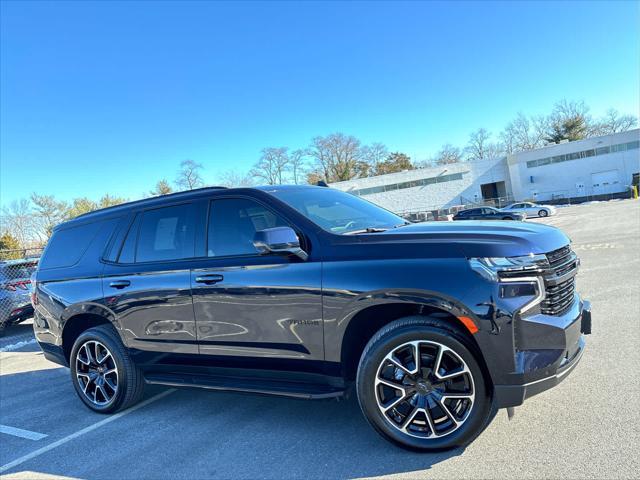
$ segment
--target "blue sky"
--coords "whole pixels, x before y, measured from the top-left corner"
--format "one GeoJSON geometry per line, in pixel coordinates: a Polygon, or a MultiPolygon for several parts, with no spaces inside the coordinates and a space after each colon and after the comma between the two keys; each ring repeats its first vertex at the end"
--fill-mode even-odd
{"type": "Polygon", "coordinates": [[[625,113],[639,113],[639,7],[637,2],[481,3],[369,3],[57,2],[1,2],[0,83],[0,202],[4,205],[33,191],[68,199],[80,196],[99,197],[103,192],[136,199],[163,177],[173,180],[181,160],[189,158],[204,164],[205,181],[215,183],[217,172],[231,169],[248,170],[265,146],[305,147],[313,136],[340,131],[358,136],[364,142],[380,141],[419,160],[425,158],[445,143],[465,144],[470,131],[482,126],[496,133],[519,111],[529,114],[547,113],[559,98],[584,100],[598,116],[611,106],[625,113]]]}

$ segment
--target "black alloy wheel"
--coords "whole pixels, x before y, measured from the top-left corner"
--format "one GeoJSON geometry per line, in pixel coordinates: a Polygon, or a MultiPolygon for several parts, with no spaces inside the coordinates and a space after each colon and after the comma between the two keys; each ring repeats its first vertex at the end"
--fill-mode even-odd
{"type": "Polygon", "coordinates": [[[414,316],[393,321],[376,333],[364,349],[358,369],[356,385],[359,402],[364,415],[374,429],[386,439],[404,448],[420,451],[432,451],[464,446],[473,440],[485,427],[493,411],[491,393],[469,341],[461,331],[431,317],[414,316]]]}

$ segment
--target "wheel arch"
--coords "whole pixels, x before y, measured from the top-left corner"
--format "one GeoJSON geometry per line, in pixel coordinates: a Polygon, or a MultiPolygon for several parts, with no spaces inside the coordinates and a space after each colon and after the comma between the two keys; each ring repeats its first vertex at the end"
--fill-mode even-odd
{"type": "Polygon", "coordinates": [[[404,298],[396,293],[391,294],[386,300],[367,305],[354,312],[347,318],[348,324],[342,337],[340,360],[342,375],[348,382],[355,379],[360,358],[366,345],[376,332],[388,324],[400,318],[411,316],[422,316],[429,318],[446,327],[453,329],[459,335],[465,338],[477,359],[487,379],[491,383],[491,376],[475,336],[479,323],[472,313],[457,302],[432,294],[424,294],[420,297],[416,297],[416,293],[412,292],[409,298],[404,298]]]}
{"type": "Polygon", "coordinates": [[[68,307],[62,316],[63,324],[61,339],[62,347],[66,361],[69,362],[71,351],[76,340],[85,330],[101,325],[113,325],[118,330],[114,314],[102,305],[98,304],[87,303],[85,304],[78,304],[68,307]]]}

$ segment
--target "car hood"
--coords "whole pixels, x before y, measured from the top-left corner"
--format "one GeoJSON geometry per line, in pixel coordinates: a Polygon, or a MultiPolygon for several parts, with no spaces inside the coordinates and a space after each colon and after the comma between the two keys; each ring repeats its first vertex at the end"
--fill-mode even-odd
{"type": "Polygon", "coordinates": [[[544,253],[558,249],[568,244],[570,240],[561,230],[547,225],[525,222],[501,221],[466,221],[462,222],[429,222],[412,224],[376,233],[359,235],[361,243],[411,243],[438,244],[441,248],[446,245],[457,250],[467,257],[505,257],[544,253]]]}

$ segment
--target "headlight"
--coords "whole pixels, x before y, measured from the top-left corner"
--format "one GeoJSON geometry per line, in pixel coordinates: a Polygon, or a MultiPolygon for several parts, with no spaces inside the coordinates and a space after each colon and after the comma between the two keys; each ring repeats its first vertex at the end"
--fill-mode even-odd
{"type": "Polygon", "coordinates": [[[520,273],[533,273],[544,267],[547,263],[547,259],[545,255],[535,255],[531,255],[514,257],[492,257],[470,258],[469,263],[473,270],[488,280],[496,282],[500,280],[500,275],[513,277],[513,274],[520,273]]]}
{"type": "Polygon", "coordinates": [[[540,275],[543,269],[549,265],[545,255],[533,255],[513,257],[494,257],[470,258],[469,263],[472,269],[484,278],[492,282],[500,283],[499,296],[507,301],[521,299],[523,300],[517,303],[517,307],[520,313],[527,311],[542,301],[545,295],[544,283],[540,275]]]}

